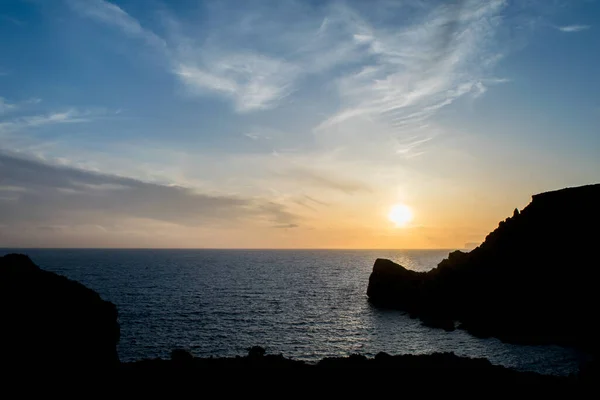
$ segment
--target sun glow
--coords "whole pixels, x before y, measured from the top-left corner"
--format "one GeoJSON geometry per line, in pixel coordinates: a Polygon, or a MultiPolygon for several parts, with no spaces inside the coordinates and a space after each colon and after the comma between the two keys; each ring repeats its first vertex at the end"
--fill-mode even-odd
{"type": "Polygon", "coordinates": [[[399,203],[393,206],[392,207],[388,215],[388,219],[393,223],[394,223],[396,227],[404,227],[408,225],[412,221],[413,217],[412,211],[409,207],[404,204],[399,203]]]}

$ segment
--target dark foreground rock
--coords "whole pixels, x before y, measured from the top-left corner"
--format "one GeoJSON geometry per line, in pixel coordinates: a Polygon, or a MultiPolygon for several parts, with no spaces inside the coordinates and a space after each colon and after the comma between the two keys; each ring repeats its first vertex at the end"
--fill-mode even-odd
{"type": "Polygon", "coordinates": [[[546,376],[530,372],[520,372],[500,366],[492,365],[487,359],[475,359],[457,356],[452,353],[437,353],[426,355],[398,355],[394,356],[384,353],[377,354],[373,359],[360,355],[352,355],[347,357],[325,358],[317,363],[309,363],[284,357],[280,355],[258,355],[251,350],[247,356],[226,358],[195,358],[190,355],[182,357],[181,351],[174,352],[171,360],[156,359],[139,361],[122,364],[120,370],[122,377],[129,379],[156,375],[165,378],[186,375],[205,375],[208,371],[233,370],[253,371],[268,370],[285,370],[299,372],[328,373],[331,369],[338,370],[358,369],[363,370],[386,369],[396,369],[396,382],[414,383],[415,381],[448,382],[455,384],[470,384],[477,382],[495,383],[500,385],[521,384],[538,385],[547,388],[553,387],[560,388],[570,387],[581,383],[577,377],[546,376]]]}
{"type": "Polygon", "coordinates": [[[376,260],[369,282],[367,293],[372,303],[377,306],[401,309],[421,318],[429,325],[453,329],[455,321],[459,321],[461,327],[480,337],[494,336],[510,342],[541,344],[553,343],[580,347],[598,354],[598,344],[596,322],[600,293],[595,276],[600,264],[597,248],[600,237],[600,185],[590,185],[534,195],[531,203],[521,212],[515,211],[512,216],[501,222],[496,230],[489,234],[483,244],[469,253],[453,252],[434,269],[426,273],[410,271],[388,260],[376,260]]]}
{"type": "Polygon", "coordinates": [[[79,370],[113,368],[119,364],[116,347],[119,337],[119,326],[117,320],[117,310],[115,305],[101,299],[97,293],[81,284],[56,274],[41,270],[26,255],[10,254],[0,258],[0,364],[3,370],[10,369],[21,369],[50,372],[57,369],[75,369],[79,370]]]}

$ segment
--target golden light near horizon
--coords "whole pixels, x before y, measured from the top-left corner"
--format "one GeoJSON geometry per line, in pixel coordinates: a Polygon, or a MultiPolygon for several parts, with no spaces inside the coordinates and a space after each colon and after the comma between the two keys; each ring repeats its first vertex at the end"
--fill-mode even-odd
{"type": "Polygon", "coordinates": [[[388,219],[393,223],[399,228],[407,226],[411,222],[413,218],[413,214],[411,209],[407,205],[400,203],[393,205],[388,215],[388,219]]]}

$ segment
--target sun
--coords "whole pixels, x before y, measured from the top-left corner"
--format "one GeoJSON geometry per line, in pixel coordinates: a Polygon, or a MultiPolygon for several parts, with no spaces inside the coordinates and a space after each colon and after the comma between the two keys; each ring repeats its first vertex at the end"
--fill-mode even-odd
{"type": "Polygon", "coordinates": [[[388,215],[388,219],[396,225],[396,227],[404,227],[408,225],[412,221],[413,217],[412,210],[408,206],[404,204],[399,203],[392,206],[388,215]]]}

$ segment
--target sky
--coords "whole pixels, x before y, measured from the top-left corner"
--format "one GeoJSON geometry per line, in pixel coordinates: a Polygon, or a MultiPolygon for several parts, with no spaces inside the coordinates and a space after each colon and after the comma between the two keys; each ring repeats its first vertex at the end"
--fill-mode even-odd
{"type": "Polygon", "coordinates": [[[479,242],[517,207],[524,208],[536,192],[600,182],[600,24],[600,0],[336,1],[273,1],[1,0],[0,11],[0,247],[311,248],[460,248],[479,242]],[[412,220],[398,227],[387,215],[399,207],[412,210],[412,220]]]}

